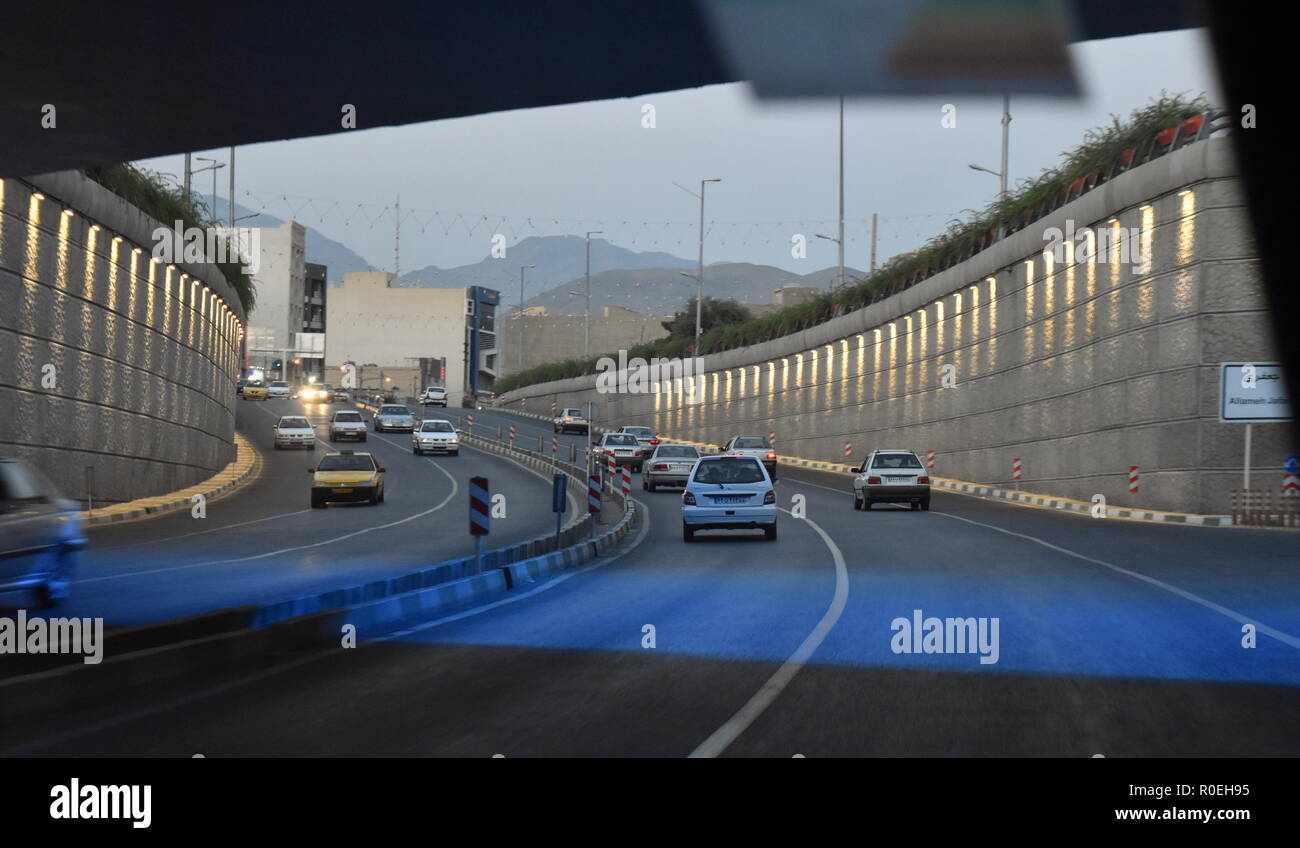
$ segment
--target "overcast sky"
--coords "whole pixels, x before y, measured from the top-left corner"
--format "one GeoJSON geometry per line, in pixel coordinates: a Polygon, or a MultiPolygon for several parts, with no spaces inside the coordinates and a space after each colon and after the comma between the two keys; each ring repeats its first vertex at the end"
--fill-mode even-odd
{"type": "MultiPolygon", "coordinates": [[[[815,231],[834,235],[837,200],[837,102],[758,102],[744,83],[633,98],[510,112],[238,148],[236,201],[249,208],[300,221],[345,244],[380,269],[393,270],[393,200],[400,192],[402,209],[401,267],[404,272],[431,264],[449,268],[487,257],[493,233],[504,233],[509,244],[528,236],[602,230],[612,242],[634,250],[662,250],[694,259],[699,201],[672,185],[676,181],[697,192],[701,178],[722,178],[708,188],[705,260],[767,263],[801,273],[836,264],[835,244],[812,238],[815,231]],[[808,258],[792,258],[790,238],[797,232],[809,237],[808,258]],[[643,104],[655,106],[656,127],[642,128],[643,104]]],[[[1000,101],[961,97],[928,99],[854,99],[846,103],[846,264],[863,269],[869,264],[869,219],[880,213],[879,260],[918,246],[966,209],[981,207],[997,192],[997,177],[968,169],[971,161],[997,170],[1000,153],[1000,101]],[[957,106],[957,127],[946,130],[939,125],[944,101],[957,106]]],[[[1085,96],[1081,100],[1013,99],[1009,172],[1013,183],[1056,164],[1088,129],[1144,105],[1162,92],[1206,93],[1217,106],[1222,104],[1203,30],[1190,30],[1083,43],[1071,48],[1085,96]]],[[[181,156],[147,160],[146,167],[180,174],[181,156]]],[[[195,177],[196,191],[211,193],[211,173],[195,177]]],[[[220,170],[217,192],[227,195],[227,171],[220,170]]],[[[226,149],[197,154],[227,160],[226,149]]]]}

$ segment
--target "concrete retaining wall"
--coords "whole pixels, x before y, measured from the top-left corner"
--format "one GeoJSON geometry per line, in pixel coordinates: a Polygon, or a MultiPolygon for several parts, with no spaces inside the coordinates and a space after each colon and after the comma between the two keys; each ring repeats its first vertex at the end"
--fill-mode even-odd
{"type": "MultiPolygon", "coordinates": [[[[510,408],[535,411],[597,401],[601,424],[648,424],[671,436],[716,444],[735,434],[776,432],[779,453],[842,463],[846,441],[856,459],[877,446],[936,450],[941,476],[1009,486],[1013,457],[1022,459],[1024,489],[1086,500],[1100,492],[1110,503],[1196,513],[1227,513],[1230,488],[1241,485],[1243,427],[1217,421],[1219,361],[1275,361],[1259,267],[1228,139],[1210,139],[1184,148],[1119,176],[969,259],[879,303],[791,336],[704,358],[702,402],[691,404],[681,392],[599,393],[594,376],[523,388],[500,399],[510,408]],[[1082,262],[1069,250],[1059,263],[1045,255],[1044,231],[1071,227],[1121,233],[1116,248],[1082,262]],[[1141,468],[1140,493],[1129,494],[1127,473],[1132,464],[1141,468]],[[1132,262],[1123,253],[1128,232],[1134,231],[1132,262]]],[[[1288,424],[1254,425],[1254,485],[1276,477],[1291,437],[1288,424]]]]}
{"type": "Polygon", "coordinates": [[[234,458],[234,383],[239,373],[239,332],[245,317],[237,296],[215,265],[176,263],[173,267],[152,262],[153,230],[162,225],[77,171],[0,181],[0,452],[25,458],[46,474],[66,496],[86,499],[88,467],[93,468],[93,492],[96,504],[124,501],[188,487],[216,474],[234,458]]]}

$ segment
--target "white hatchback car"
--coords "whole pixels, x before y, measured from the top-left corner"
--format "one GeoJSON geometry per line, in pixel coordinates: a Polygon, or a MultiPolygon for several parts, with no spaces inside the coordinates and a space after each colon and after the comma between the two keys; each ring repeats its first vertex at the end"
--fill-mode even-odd
{"type": "Polygon", "coordinates": [[[281,416],[274,427],[274,440],[276,449],[280,449],[292,447],[305,447],[309,450],[315,450],[316,442],[316,434],[308,419],[303,416],[281,416]]]}
{"type": "Polygon", "coordinates": [[[683,540],[692,543],[696,531],[710,529],[763,529],[766,540],[775,540],[777,536],[777,508],[773,483],[760,459],[746,456],[709,456],[698,459],[686,484],[682,504],[683,540]]]}
{"type": "Polygon", "coordinates": [[[452,422],[440,419],[425,419],[412,434],[412,452],[417,455],[421,455],[427,452],[440,451],[445,452],[452,456],[457,456],[459,448],[458,434],[452,422]]]}
{"type": "Polygon", "coordinates": [[[268,398],[273,398],[286,399],[290,398],[291,388],[288,382],[284,381],[273,381],[268,385],[267,392],[268,398]]]}
{"type": "Polygon", "coordinates": [[[329,440],[334,441],[345,438],[356,439],[363,442],[367,440],[367,433],[365,420],[359,412],[348,410],[341,410],[334,413],[329,425],[329,440]]]}

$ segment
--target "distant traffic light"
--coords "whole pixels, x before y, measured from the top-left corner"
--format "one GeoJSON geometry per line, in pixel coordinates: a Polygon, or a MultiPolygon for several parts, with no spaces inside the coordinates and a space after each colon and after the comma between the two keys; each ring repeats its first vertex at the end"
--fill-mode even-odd
{"type": "Polygon", "coordinates": [[[272,362],[272,368],[278,370],[282,368],[282,361],[277,359],[272,362]]]}

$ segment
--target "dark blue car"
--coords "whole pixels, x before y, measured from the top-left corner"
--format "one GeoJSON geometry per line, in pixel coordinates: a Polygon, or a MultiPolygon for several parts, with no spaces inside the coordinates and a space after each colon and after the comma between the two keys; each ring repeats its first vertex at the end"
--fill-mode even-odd
{"type": "MultiPolygon", "coordinates": [[[[87,543],[77,502],[61,498],[48,481],[20,460],[0,457],[0,595],[28,594],[36,608],[50,608],[67,597],[80,552],[87,543]]],[[[8,605],[6,596],[0,605],[8,605]]]]}

